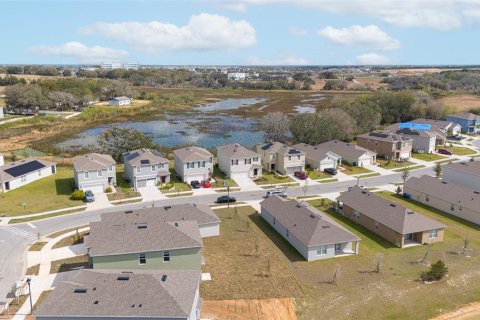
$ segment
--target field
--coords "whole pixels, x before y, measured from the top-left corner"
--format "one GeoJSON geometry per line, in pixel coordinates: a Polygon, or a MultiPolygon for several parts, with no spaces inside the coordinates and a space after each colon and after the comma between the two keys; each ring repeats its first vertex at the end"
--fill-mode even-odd
{"type": "Polygon", "coordinates": [[[280,298],[278,299],[253,299],[247,300],[243,299],[235,300],[217,300],[203,301],[202,305],[201,318],[212,319],[246,320],[256,319],[269,320],[296,320],[295,309],[293,299],[285,298],[280,298]]]}
{"type": "Polygon", "coordinates": [[[475,108],[480,108],[480,96],[472,95],[453,95],[455,96],[451,96],[445,97],[439,100],[445,105],[454,108],[456,112],[468,111],[475,108]]]}

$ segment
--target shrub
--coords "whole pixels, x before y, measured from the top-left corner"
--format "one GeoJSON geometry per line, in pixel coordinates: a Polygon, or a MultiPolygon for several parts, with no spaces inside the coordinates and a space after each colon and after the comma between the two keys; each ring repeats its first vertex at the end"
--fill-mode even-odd
{"type": "Polygon", "coordinates": [[[448,269],[445,265],[444,261],[440,260],[439,259],[436,263],[432,264],[428,270],[421,273],[421,279],[424,281],[436,281],[440,280],[448,273],[448,269]]]}
{"type": "Polygon", "coordinates": [[[105,193],[112,193],[113,191],[112,187],[110,186],[105,189],[105,193]]]}
{"type": "Polygon", "coordinates": [[[82,190],[76,190],[72,193],[71,198],[74,200],[83,200],[85,195],[84,191],[82,190]]]}
{"type": "Polygon", "coordinates": [[[159,187],[160,190],[169,190],[173,188],[174,186],[173,182],[170,182],[166,184],[159,187]]]}

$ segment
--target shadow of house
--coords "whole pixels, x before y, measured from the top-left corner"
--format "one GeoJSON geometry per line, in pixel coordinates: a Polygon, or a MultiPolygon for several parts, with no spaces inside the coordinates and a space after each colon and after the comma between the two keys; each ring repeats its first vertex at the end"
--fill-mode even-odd
{"type": "Polygon", "coordinates": [[[55,183],[56,191],[57,195],[69,195],[73,192],[75,187],[75,183],[73,177],[71,178],[55,179],[55,183]]]}

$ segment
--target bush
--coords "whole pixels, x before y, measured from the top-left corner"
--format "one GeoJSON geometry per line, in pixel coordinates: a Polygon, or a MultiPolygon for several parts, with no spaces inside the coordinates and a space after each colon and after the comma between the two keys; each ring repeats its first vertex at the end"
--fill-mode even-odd
{"type": "Polygon", "coordinates": [[[173,188],[174,186],[173,182],[170,182],[166,184],[159,187],[160,190],[169,190],[173,188]]]}
{"type": "Polygon", "coordinates": [[[444,261],[440,260],[439,259],[436,263],[432,264],[428,270],[423,272],[422,271],[421,278],[423,281],[436,281],[440,280],[448,273],[448,269],[445,265],[444,261]]]}
{"type": "Polygon", "coordinates": [[[113,191],[112,187],[110,186],[105,189],[105,193],[112,193],[113,191]]]}
{"type": "Polygon", "coordinates": [[[83,200],[85,195],[84,191],[82,190],[76,190],[72,193],[71,198],[74,200],[83,200]]]}

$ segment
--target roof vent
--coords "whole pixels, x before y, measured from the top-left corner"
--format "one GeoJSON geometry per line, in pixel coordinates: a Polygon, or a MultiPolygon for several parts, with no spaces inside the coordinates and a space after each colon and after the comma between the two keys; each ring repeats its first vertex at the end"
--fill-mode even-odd
{"type": "Polygon", "coordinates": [[[131,210],[125,211],[126,214],[129,214],[134,212],[131,210]]]}
{"type": "Polygon", "coordinates": [[[167,275],[163,274],[165,275],[162,275],[161,281],[164,282],[166,282],[167,278],[167,275]]]}
{"type": "Polygon", "coordinates": [[[119,276],[118,275],[117,280],[122,281],[127,281],[129,280],[129,276],[127,276],[121,275],[123,276],[119,276]]]}
{"type": "Polygon", "coordinates": [[[195,207],[196,209],[197,206],[194,202],[193,207],[195,207]]]}
{"type": "Polygon", "coordinates": [[[392,203],[392,204],[389,205],[392,207],[396,207],[396,205],[392,203]]]}
{"type": "Polygon", "coordinates": [[[87,291],[87,289],[85,288],[76,288],[75,290],[74,288],[74,293],[86,293],[87,291]]]}
{"type": "Polygon", "coordinates": [[[297,208],[301,208],[303,206],[301,204],[297,204],[297,208]]]}
{"type": "Polygon", "coordinates": [[[95,300],[93,304],[97,305],[99,302],[97,299],[96,302],[95,300]]]}
{"type": "Polygon", "coordinates": [[[166,205],[165,207],[164,205],[164,210],[167,210],[172,208],[172,206],[170,205],[166,205]]]}
{"type": "Polygon", "coordinates": [[[473,193],[478,194],[480,194],[480,192],[476,191],[473,191],[473,193]]]}
{"type": "Polygon", "coordinates": [[[407,211],[407,214],[414,214],[414,211],[407,211]]]}
{"type": "Polygon", "coordinates": [[[147,224],[145,223],[139,223],[137,226],[138,229],[146,229],[147,228],[147,224]]]}
{"type": "Polygon", "coordinates": [[[366,194],[368,193],[364,190],[363,192],[362,190],[362,194],[366,194]]]}
{"type": "Polygon", "coordinates": [[[138,307],[142,307],[142,304],[139,304],[138,307]]]}
{"type": "Polygon", "coordinates": [[[443,181],[442,180],[442,184],[447,184],[447,182],[443,181]]]}
{"type": "Polygon", "coordinates": [[[313,219],[317,216],[313,214],[310,214],[310,217],[313,219]]]}
{"type": "Polygon", "coordinates": [[[177,222],[174,223],[175,227],[178,227],[179,226],[177,222]]]}
{"type": "Polygon", "coordinates": [[[327,229],[331,227],[329,225],[325,225],[321,227],[324,229],[327,229]]]}
{"type": "Polygon", "coordinates": [[[94,292],[96,289],[96,287],[94,287],[93,290],[94,292]]]}

